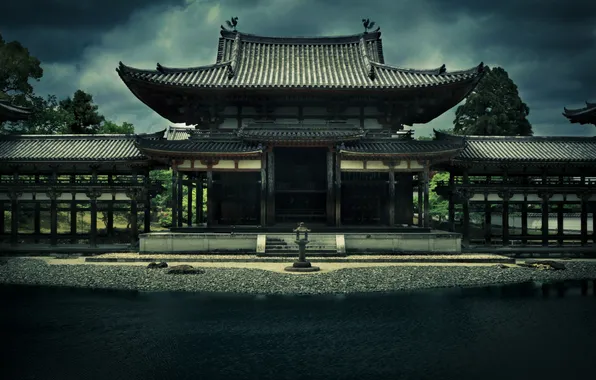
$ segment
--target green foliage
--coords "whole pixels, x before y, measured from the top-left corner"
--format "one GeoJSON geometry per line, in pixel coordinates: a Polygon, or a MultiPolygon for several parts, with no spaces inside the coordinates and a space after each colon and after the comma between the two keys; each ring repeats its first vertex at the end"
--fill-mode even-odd
{"type": "Polygon", "coordinates": [[[114,122],[106,120],[99,128],[96,133],[103,134],[134,134],[134,125],[128,122],[124,122],[120,125],[114,122]]]}
{"type": "MultiPolygon", "coordinates": [[[[430,181],[429,186],[429,212],[432,219],[437,219],[440,223],[448,218],[448,212],[449,204],[448,200],[444,199],[437,194],[435,190],[439,182],[443,181],[448,183],[449,177],[449,172],[439,172],[434,175],[430,181]]],[[[418,205],[418,197],[414,196],[413,202],[414,204],[414,208],[417,209],[418,205]]]]}
{"type": "Polygon", "coordinates": [[[74,120],[73,116],[60,107],[55,95],[50,95],[46,99],[36,96],[32,96],[32,114],[29,119],[16,122],[6,122],[3,129],[4,133],[33,134],[56,134],[65,133],[68,127],[74,120]]]}
{"type": "Polygon", "coordinates": [[[74,134],[95,133],[96,134],[105,118],[97,112],[98,106],[93,103],[93,96],[81,90],[77,90],[72,97],[69,97],[59,102],[60,107],[65,111],[71,114],[74,119],[67,127],[67,133],[74,134]]]}
{"type": "Polygon", "coordinates": [[[4,97],[8,97],[18,105],[27,106],[27,101],[33,93],[33,88],[29,82],[30,78],[38,81],[42,76],[43,72],[38,59],[30,55],[28,50],[17,41],[7,42],[0,36],[0,92],[4,97]]]}
{"type": "Polygon", "coordinates": [[[503,68],[498,67],[491,69],[487,67],[486,73],[475,89],[467,98],[464,104],[457,108],[454,123],[454,130],[455,134],[473,135],[529,136],[533,134],[531,125],[527,119],[529,108],[520,98],[517,87],[503,68]]]}

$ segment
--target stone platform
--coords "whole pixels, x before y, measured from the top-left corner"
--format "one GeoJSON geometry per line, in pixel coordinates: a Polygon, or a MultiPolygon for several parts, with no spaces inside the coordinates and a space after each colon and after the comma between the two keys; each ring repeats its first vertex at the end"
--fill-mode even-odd
{"type": "MultiPolygon", "coordinates": [[[[297,254],[298,250],[295,240],[295,235],[290,233],[269,233],[261,232],[231,232],[227,233],[205,232],[161,232],[141,234],[140,239],[139,254],[210,254],[214,253],[227,254],[255,254],[259,256],[293,256],[297,254]]],[[[434,230],[427,232],[354,232],[336,233],[330,232],[318,233],[314,232],[309,234],[309,243],[306,248],[307,256],[313,255],[326,256],[344,256],[348,254],[366,253],[385,254],[456,254],[461,253],[461,234],[434,230]]]]}

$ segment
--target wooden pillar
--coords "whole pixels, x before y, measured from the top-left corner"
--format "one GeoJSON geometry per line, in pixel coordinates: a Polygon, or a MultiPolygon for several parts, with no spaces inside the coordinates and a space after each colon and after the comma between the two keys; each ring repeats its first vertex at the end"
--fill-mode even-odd
{"type": "Polygon", "coordinates": [[[275,225],[275,166],[274,153],[271,149],[267,154],[267,163],[266,167],[267,175],[267,214],[266,221],[268,225],[275,225]]]}
{"type": "Polygon", "coordinates": [[[177,172],[174,168],[172,171],[171,197],[172,201],[172,208],[171,212],[172,220],[172,227],[178,227],[178,221],[177,223],[178,217],[178,177],[177,172]]]}
{"type": "Polygon", "coordinates": [[[545,192],[538,195],[542,198],[542,221],[541,225],[542,237],[542,246],[548,246],[549,240],[549,220],[548,205],[549,207],[548,201],[551,196],[552,195],[545,192]]]}
{"type": "Polygon", "coordinates": [[[509,202],[511,195],[508,191],[505,191],[501,194],[502,198],[502,245],[507,247],[510,243],[509,232],[509,202]]]}
{"type": "Polygon", "coordinates": [[[40,216],[41,206],[40,201],[36,199],[35,201],[34,208],[34,228],[35,240],[34,238],[35,243],[39,243],[39,237],[41,233],[40,228],[40,216]]]}
{"type": "Polygon", "coordinates": [[[188,174],[187,177],[188,178],[187,183],[187,200],[188,204],[187,205],[187,226],[190,227],[192,226],[193,214],[193,191],[194,187],[193,185],[193,181],[191,177],[191,174],[188,174]]]}
{"type": "Polygon", "coordinates": [[[70,202],[70,225],[71,243],[75,244],[78,240],[76,236],[77,232],[77,209],[76,192],[73,191],[71,195],[72,195],[72,198],[70,202]]]}
{"type": "Polygon", "coordinates": [[[417,226],[422,228],[423,224],[423,177],[422,173],[418,173],[417,178],[418,176],[418,184],[417,188],[418,196],[418,200],[417,204],[418,208],[418,221],[417,226]]]}
{"type": "Polygon", "coordinates": [[[18,199],[20,195],[18,192],[14,191],[10,193],[11,201],[11,234],[10,241],[13,246],[18,245],[18,224],[19,208],[19,204],[18,199]]]}
{"type": "Polygon", "coordinates": [[[131,245],[135,247],[138,242],[138,196],[136,191],[134,191],[131,198],[131,207],[130,232],[131,245]]]}
{"type": "Polygon", "coordinates": [[[463,216],[462,225],[462,245],[466,248],[470,246],[470,215],[469,211],[470,193],[468,188],[461,190],[462,198],[462,210],[463,216]]]}
{"type": "Polygon", "coordinates": [[[260,183],[260,226],[267,226],[267,155],[263,154],[261,157],[260,183]]]}
{"type": "Polygon", "coordinates": [[[487,246],[491,246],[492,232],[492,206],[490,201],[488,201],[485,197],[485,242],[487,246]]]}
{"type": "Polygon", "coordinates": [[[5,218],[5,203],[2,201],[0,201],[0,235],[4,235],[5,231],[5,222],[4,224],[5,218]]]}
{"type": "Polygon", "coordinates": [[[396,186],[395,179],[395,175],[394,166],[390,164],[389,173],[388,171],[389,179],[388,183],[389,187],[389,208],[388,212],[389,220],[389,226],[395,226],[395,213],[396,205],[395,200],[396,196],[395,191],[396,186]]]}
{"type": "Polygon", "coordinates": [[[97,247],[97,199],[101,194],[97,192],[92,192],[87,194],[90,199],[90,234],[89,243],[91,247],[97,247]]]}
{"type": "Polygon", "coordinates": [[[212,170],[208,170],[206,174],[207,176],[207,227],[211,227],[213,225],[214,217],[214,204],[213,179],[213,174],[212,170]]]}
{"type": "Polygon", "coordinates": [[[183,195],[184,197],[183,190],[183,180],[184,176],[183,172],[177,172],[178,177],[177,186],[177,208],[178,212],[177,219],[177,227],[182,227],[183,223],[183,195]]]}
{"type": "Polygon", "coordinates": [[[591,194],[589,193],[580,194],[581,205],[580,222],[581,245],[583,246],[587,245],[588,235],[587,225],[588,205],[588,200],[591,194]]]}
{"type": "Polygon", "coordinates": [[[561,245],[563,244],[564,232],[564,202],[560,202],[558,203],[557,214],[557,226],[558,244],[561,245]]]}
{"type": "Polygon", "coordinates": [[[339,152],[336,152],[335,157],[335,189],[334,193],[335,197],[335,210],[334,214],[335,218],[335,226],[339,227],[342,223],[341,222],[341,191],[342,187],[341,172],[341,157],[339,152]]]}
{"type": "Polygon", "coordinates": [[[151,232],[151,193],[150,182],[148,173],[146,179],[146,184],[144,194],[145,201],[144,204],[144,224],[143,233],[147,233],[151,232]]]}
{"type": "Polygon", "coordinates": [[[429,170],[430,170],[428,161],[424,165],[423,179],[424,179],[424,221],[423,223],[425,228],[431,228],[430,212],[429,193],[429,170]]]}
{"type": "Polygon", "coordinates": [[[455,189],[454,182],[454,176],[453,172],[449,172],[449,197],[448,214],[448,218],[449,228],[451,232],[455,232],[455,212],[454,193],[455,189]]]}
{"type": "Polygon", "coordinates": [[[199,172],[196,179],[196,190],[197,188],[196,195],[195,204],[196,210],[195,214],[196,220],[197,225],[202,224],[204,219],[203,216],[203,174],[199,172]]]}
{"type": "Polygon", "coordinates": [[[330,148],[326,154],[327,185],[326,203],[327,225],[331,226],[335,224],[335,220],[334,213],[335,209],[334,194],[334,170],[333,153],[330,148]]]}
{"type": "Polygon", "coordinates": [[[593,202],[592,205],[592,228],[593,242],[595,246],[596,244],[596,202],[593,202]]]}
{"type": "Polygon", "coordinates": [[[521,207],[521,233],[523,237],[522,238],[522,244],[526,244],[527,240],[526,236],[528,235],[528,208],[527,195],[524,195],[524,200],[521,207]]]}
{"type": "Polygon", "coordinates": [[[113,236],[114,209],[114,200],[115,196],[113,195],[112,194],[112,199],[108,201],[107,208],[107,223],[106,230],[108,238],[113,236]]]}
{"type": "Polygon", "coordinates": [[[58,194],[52,190],[48,195],[50,199],[50,244],[53,246],[57,245],[57,233],[58,235],[57,228],[58,223],[57,220],[57,202],[58,194]]]}

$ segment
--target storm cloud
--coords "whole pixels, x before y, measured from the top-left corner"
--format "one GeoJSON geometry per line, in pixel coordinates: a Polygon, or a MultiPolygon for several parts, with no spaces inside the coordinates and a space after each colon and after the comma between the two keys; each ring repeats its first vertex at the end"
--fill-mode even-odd
{"type": "MultiPolygon", "coordinates": [[[[522,99],[530,106],[530,119],[536,135],[594,135],[594,126],[571,125],[561,114],[563,107],[582,107],[585,100],[596,100],[596,2],[585,0],[565,1],[543,0],[506,0],[495,2],[464,0],[377,0],[371,1],[349,0],[104,0],[36,0],[9,1],[8,10],[0,15],[0,32],[6,40],[18,40],[43,62],[44,78],[35,87],[39,93],[52,93],[64,98],[79,88],[92,93],[104,116],[119,122],[131,121],[138,131],[156,131],[170,124],[134,97],[117,76],[115,69],[119,61],[140,68],[154,68],[157,62],[170,67],[186,67],[214,63],[220,24],[234,15],[239,17],[238,29],[242,32],[278,36],[305,36],[355,34],[362,31],[361,18],[371,18],[382,28],[386,62],[396,66],[420,68],[435,68],[445,63],[449,71],[470,68],[482,61],[490,66],[503,66],[518,86],[522,99]],[[26,7],[38,10],[32,14],[26,7]]],[[[434,128],[451,128],[454,115],[454,108],[427,125],[415,125],[416,135],[429,135],[434,128]]]]}

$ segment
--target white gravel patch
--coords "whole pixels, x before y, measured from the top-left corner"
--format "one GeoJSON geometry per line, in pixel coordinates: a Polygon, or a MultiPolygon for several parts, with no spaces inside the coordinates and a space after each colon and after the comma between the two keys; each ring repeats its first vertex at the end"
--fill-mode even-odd
{"type": "Polygon", "coordinates": [[[460,286],[475,286],[532,281],[540,282],[573,279],[596,279],[596,262],[586,261],[571,261],[565,262],[567,269],[558,271],[539,271],[534,269],[517,267],[500,268],[496,265],[490,266],[416,266],[412,265],[380,266],[341,269],[322,273],[297,275],[270,271],[260,269],[207,267],[204,274],[194,275],[177,275],[167,274],[165,269],[147,269],[143,266],[135,265],[50,265],[42,259],[24,258],[12,258],[5,264],[0,266],[0,283],[139,290],[140,291],[172,291],[271,294],[308,294],[374,292],[460,286]]]}

